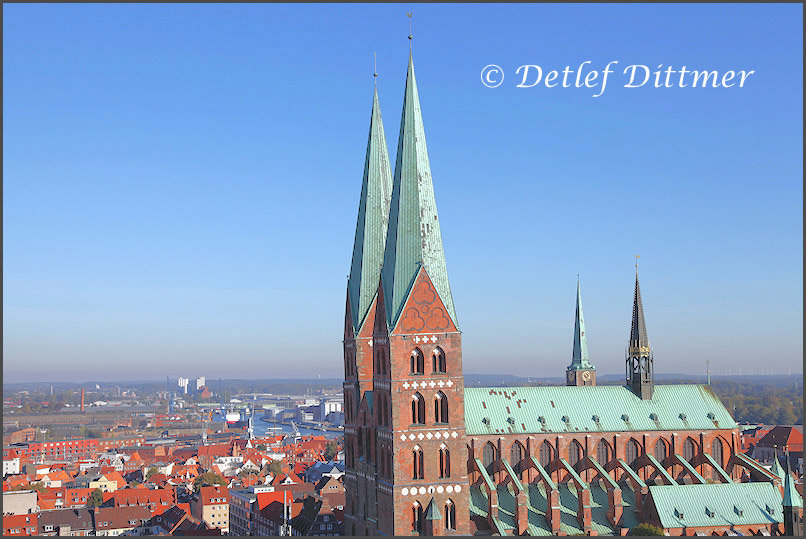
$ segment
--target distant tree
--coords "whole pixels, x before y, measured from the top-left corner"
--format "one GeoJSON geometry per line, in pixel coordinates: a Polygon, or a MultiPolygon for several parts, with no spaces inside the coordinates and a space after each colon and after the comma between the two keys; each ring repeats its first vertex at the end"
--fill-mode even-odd
{"type": "Polygon", "coordinates": [[[281,460],[271,459],[264,468],[267,472],[273,476],[276,476],[282,473],[283,464],[281,460]]]}
{"type": "Polygon", "coordinates": [[[629,530],[628,535],[633,536],[663,536],[663,529],[659,527],[654,526],[650,524],[639,524],[629,530]]]}
{"type": "Polygon", "coordinates": [[[256,447],[257,450],[262,451],[266,451],[267,447],[265,444],[258,444],[256,447]]]}
{"type": "Polygon", "coordinates": [[[200,488],[204,486],[213,486],[218,485],[227,486],[227,481],[223,477],[217,474],[210,472],[206,472],[197,476],[194,480],[193,484],[194,490],[198,490],[200,488]]]}
{"type": "Polygon", "coordinates": [[[159,471],[157,467],[153,467],[149,468],[146,474],[145,479],[148,480],[154,475],[158,473],[159,473],[159,471]]]}
{"type": "Polygon", "coordinates": [[[86,507],[100,507],[103,503],[103,494],[101,490],[97,488],[91,492],[87,500],[86,507]]]}
{"type": "Polygon", "coordinates": [[[338,444],[334,441],[329,441],[326,445],[324,453],[325,460],[331,460],[339,453],[339,448],[338,444]]]}

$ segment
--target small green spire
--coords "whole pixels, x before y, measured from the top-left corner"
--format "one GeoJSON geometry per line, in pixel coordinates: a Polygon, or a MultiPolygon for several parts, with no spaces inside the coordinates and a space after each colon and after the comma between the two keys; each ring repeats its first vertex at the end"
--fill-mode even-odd
{"type": "Polygon", "coordinates": [[[576,309],[572,358],[572,362],[568,369],[594,368],[589,362],[588,349],[586,339],[584,318],[581,300],[581,288],[578,278],[577,288],[576,309]]]}
{"type": "Polygon", "coordinates": [[[348,285],[353,328],[356,334],[363,324],[378,288],[385,244],[391,195],[391,170],[379,103],[377,88],[374,94],[356,230],[351,268],[348,285]]]}
{"type": "Polygon", "coordinates": [[[802,497],[798,492],[795,486],[794,480],[790,472],[790,459],[788,450],[785,455],[785,467],[784,474],[785,476],[783,486],[784,487],[782,506],[785,507],[803,507],[803,502],[802,497]]]}
{"type": "Polygon", "coordinates": [[[424,513],[424,520],[441,520],[442,516],[437,505],[432,497],[424,513]]]}
{"type": "Polygon", "coordinates": [[[412,57],[410,53],[391,199],[388,230],[383,263],[382,278],[389,327],[394,328],[420,268],[425,268],[454,325],[458,326],[449,284],[426,144],[425,135],[412,57]]]}

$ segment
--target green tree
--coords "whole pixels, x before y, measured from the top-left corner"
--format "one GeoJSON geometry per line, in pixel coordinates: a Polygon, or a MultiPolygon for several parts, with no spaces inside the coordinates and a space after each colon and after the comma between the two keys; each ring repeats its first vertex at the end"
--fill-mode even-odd
{"type": "Polygon", "coordinates": [[[96,489],[92,491],[87,501],[87,507],[100,507],[103,503],[103,494],[101,490],[96,488],[96,489]]]}
{"type": "Polygon", "coordinates": [[[264,469],[273,476],[279,475],[283,473],[282,468],[283,468],[282,461],[273,459],[272,459],[265,465],[264,469]]]}
{"type": "Polygon", "coordinates": [[[327,461],[331,460],[338,454],[339,448],[338,444],[334,441],[329,441],[326,445],[324,453],[324,457],[327,461]]]}
{"type": "Polygon", "coordinates": [[[633,536],[663,536],[663,529],[659,527],[654,526],[650,524],[639,524],[629,530],[628,535],[633,536]]]}
{"type": "Polygon", "coordinates": [[[256,447],[257,450],[262,451],[266,451],[267,447],[265,444],[258,444],[256,447]]]}
{"type": "Polygon", "coordinates": [[[204,486],[210,486],[218,485],[227,486],[227,481],[221,476],[211,472],[205,472],[196,477],[193,482],[194,490],[196,490],[204,486]]]}
{"type": "Polygon", "coordinates": [[[159,471],[157,467],[152,467],[150,468],[149,468],[146,474],[145,479],[148,480],[154,475],[158,473],[159,471]]]}

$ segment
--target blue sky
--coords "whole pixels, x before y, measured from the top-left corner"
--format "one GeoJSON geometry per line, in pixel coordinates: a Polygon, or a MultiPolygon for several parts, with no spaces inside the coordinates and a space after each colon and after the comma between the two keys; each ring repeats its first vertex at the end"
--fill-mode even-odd
{"type": "Polygon", "coordinates": [[[372,98],[372,51],[378,53],[378,87],[389,149],[396,148],[408,50],[406,11],[414,10],[414,57],[451,285],[463,338],[464,371],[560,377],[570,360],[577,273],[581,274],[590,356],[600,373],[621,373],[631,313],[634,254],[641,254],[641,282],[648,328],[659,372],[703,373],[706,356],[715,372],[801,372],[803,310],[802,6],[798,5],[379,5],[4,5],[3,368],[6,380],[156,379],[179,376],[242,377],[342,376],[343,311],[372,98]],[[515,88],[512,77],[495,90],[481,85],[480,68],[498,63],[510,77],[522,63],[562,69],[586,60],[601,70],[607,62],[756,71],[744,88],[622,88],[612,77],[602,98],[577,88],[515,88]]]}

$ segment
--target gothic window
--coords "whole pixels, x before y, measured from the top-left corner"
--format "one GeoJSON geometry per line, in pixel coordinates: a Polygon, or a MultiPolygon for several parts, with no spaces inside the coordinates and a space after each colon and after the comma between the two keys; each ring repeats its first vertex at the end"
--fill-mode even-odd
{"type": "Polygon", "coordinates": [[[695,443],[691,438],[687,438],[683,445],[683,455],[684,459],[690,462],[692,461],[696,453],[696,447],[695,443]]]}
{"type": "Polygon", "coordinates": [[[573,468],[582,458],[584,454],[584,450],[580,443],[576,440],[573,440],[569,447],[569,462],[573,468]]]}
{"type": "Polygon", "coordinates": [[[412,532],[419,534],[422,534],[423,530],[423,509],[420,503],[415,501],[412,507],[412,532]]]}
{"type": "Polygon", "coordinates": [[[667,456],[667,449],[665,441],[659,438],[655,445],[654,452],[654,456],[656,460],[660,463],[662,463],[666,460],[667,456]]]}
{"type": "Polygon", "coordinates": [[[611,457],[611,450],[610,446],[606,440],[600,440],[597,446],[597,454],[596,459],[598,463],[604,466],[610,461],[611,457]]]}
{"type": "Polygon", "coordinates": [[[488,442],[483,448],[482,461],[483,465],[487,470],[488,472],[491,471],[491,467],[496,459],[496,449],[492,443],[488,442]]]}
{"type": "Polygon", "coordinates": [[[424,472],[423,451],[419,446],[415,446],[413,452],[413,479],[424,479],[424,472]]]}
{"type": "Polygon", "coordinates": [[[448,400],[446,395],[440,390],[435,397],[435,422],[440,423],[448,423],[448,400]]]}
{"type": "Polygon", "coordinates": [[[424,374],[424,357],[422,352],[419,348],[415,348],[411,353],[411,373],[420,375],[424,374]]]}
{"type": "Polygon", "coordinates": [[[718,465],[722,467],[724,463],[723,460],[723,444],[720,438],[718,436],[712,444],[711,449],[711,455],[718,465]]]}
{"type": "Polygon", "coordinates": [[[510,464],[514,471],[518,474],[520,473],[521,463],[523,459],[525,452],[523,447],[521,443],[516,441],[512,445],[510,449],[510,464]]]}
{"type": "Polygon", "coordinates": [[[412,424],[425,424],[425,402],[423,397],[418,391],[412,398],[412,424]]]}
{"type": "Polygon", "coordinates": [[[433,373],[446,373],[446,362],[445,355],[442,349],[437,347],[432,351],[432,355],[433,373]]]}
{"type": "Polygon", "coordinates": [[[440,478],[447,478],[451,476],[450,467],[450,451],[444,446],[439,450],[440,466],[440,478]]]}
{"type": "Polygon", "coordinates": [[[539,461],[541,465],[545,468],[550,464],[553,459],[553,450],[551,446],[548,441],[544,441],[541,445],[539,451],[539,461]]]}
{"type": "Polygon", "coordinates": [[[363,452],[364,448],[363,439],[363,429],[359,427],[358,431],[357,442],[358,454],[358,458],[359,458],[364,454],[363,452]]]}
{"type": "Polygon", "coordinates": [[[631,438],[627,443],[625,453],[626,461],[628,465],[633,466],[633,463],[637,460],[641,453],[640,446],[636,440],[631,438]]]}
{"type": "Polygon", "coordinates": [[[445,504],[445,526],[446,530],[456,530],[456,512],[455,505],[452,500],[448,499],[445,504]]]}

